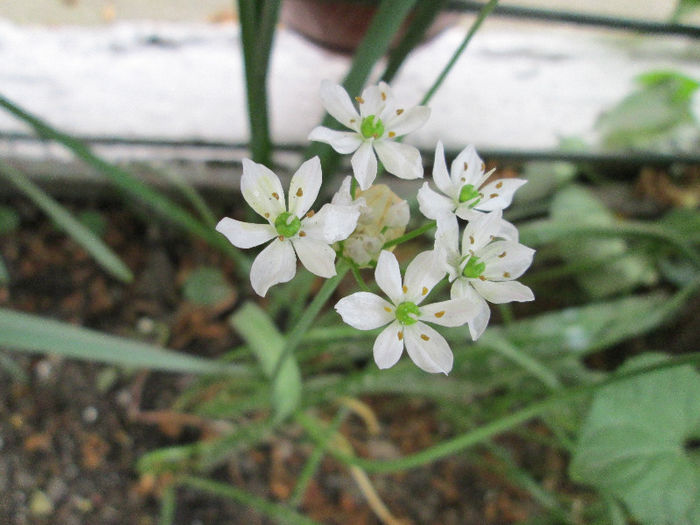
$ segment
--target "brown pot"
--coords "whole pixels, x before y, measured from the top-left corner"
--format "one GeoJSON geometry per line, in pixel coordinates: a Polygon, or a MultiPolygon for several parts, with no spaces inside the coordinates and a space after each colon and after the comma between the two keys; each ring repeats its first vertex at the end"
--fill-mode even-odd
{"type": "MultiPolygon", "coordinates": [[[[323,47],[345,53],[352,53],[361,41],[376,11],[376,5],[349,0],[285,0],[282,4],[281,19],[282,23],[311,41],[323,47]]],[[[441,13],[426,33],[426,39],[430,38],[455,22],[456,16],[451,13],[441,13]]],[[[404,30],[400,30],[394,41],[401,37],[404,30]]]]}

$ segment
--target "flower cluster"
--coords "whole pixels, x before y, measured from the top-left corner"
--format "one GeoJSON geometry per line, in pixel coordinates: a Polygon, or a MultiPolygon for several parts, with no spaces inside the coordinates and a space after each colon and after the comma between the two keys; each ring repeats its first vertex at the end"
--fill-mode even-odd
{"type": "Polygon", "coordinates": [[[495,179],[471,145],[457,155],[448,172],[443,145],[438,141],[432,173],[435,189],[426,181],[417,193],[420,212],[437,227],[433,249],[419,253],[407,266],[402,280],[398,259],[383,245],[402,236],[409,219],[409,205],[383,185],[372,185],[378,173],[377,157],[387,172],[407,180],[424,177],[420,151],[399,141],[401,137],[425,124],[431,111],[425,106],[406,108],[397,104],[387,83],[367,87],[356,99],[359,111],[343,87],[324,80],[321,87],[321,100],[329,114],[352,131],[338,131],[323,127],[313,128],[308,139],[327,143],[340,153],[353,153],[351,161],[354,179],[346,178],[330,203],[323,205],[317,213],[310,211],[321,187],[321,167],[318,157],[306,161],[292,177],[287,202],[279,178],[265,166],[244,159],[241,188],[244,199],[267,223],[255,224],[224,217],[215,228],[241,249],[272,242],[256,256],[251,269],[251,285],[263,297],[271,286],[291,280],[296,273],[296,257],[311,273],[327,279],[335,274],[335,261],[338,255],[357,267],[376,265],[375,282],[388,299],[367,291],[356,292],[338,301],[335,308],[346,324],[363,331],[383,327],[373,346],[374,360],[381,369],[391,367],[399,360],[404,348],[414,363],[426,372],[450,372],[454,356],[445,338],[427,323],[448,327],[467,326],[472,339],[477,340],[488,326],[491,304],[534,300],[531,289],[516,281],[532,263],[534,251],[518,242],[517,228],[502,218],[502,211],[511,204],[515,191],[527,181],[515,178],[495,179]],[[424,304],[432,289],[445,278],[451,284],[449,300],[424,304]]]}

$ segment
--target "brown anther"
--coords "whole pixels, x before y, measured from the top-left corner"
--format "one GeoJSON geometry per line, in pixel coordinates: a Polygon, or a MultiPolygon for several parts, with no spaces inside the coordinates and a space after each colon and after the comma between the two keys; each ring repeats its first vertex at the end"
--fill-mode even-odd
{"type": "Polygon", "coordinates": [[[464,171],[467,171],[468,169],[468,163],[466,162],[465,161],[463,166],[465,167],[463,167],[464,171]]]}
{"type": "Polygon", "coordinates": [[[385,305],[384,309],[386,312],[391,313],[391,308],[390,308],[386,306],[385,305]]]}
{"type": "Polygon", "coordinates": [[[460,178],[462,182],[466,182],[466,178],[464,177],[462,177],[460,178]]]}
{"type": "Polygon", "coordinates": [[[352,118],[349,122],[352,124],[356,123],[356,119],[352,118]]]}
{"type": "Polygon", "coordinates": [[[502,182],[498,182],[496,185],[497,190],[498,189],[502,188],[503,184],[502,182]]]}
{"type": "Polygon", "coordinates": [[[398,340],[401,341],[403,338],[403,333],[402,331],[397,333],[398,340]]]}
{"type": "Polygon", "coordinates": [[[285,239],[283,235],[279,235],[278,238],[280,241],[284,241],[284,239],[285,239]]]}
{"type": "Polygon", "coordinates": [[[469,236],[470,244],[474,244],[475,242],[475,240],[473,236],[471,235],[469,236]]]}
{"type": "Polygon", "coordinates": [[[301,187],[297,189],[296,196],[301,197],[303,196],[303,191],[301,187]]]}
{"type": "Polygon", "coordinates": [[[306,215],[307,219],[308,218],[312,217],[315,213],[313,210],[309,210],[306,215]]]}
{"type": "Polygon", "coordinates": [[[276,192],[273,192],[271,195],[274,199],[279,200],[280,197],[279,196],[276,192]]]}
{"type": "Polygon", "coordinates": [[[381,92],[381,97],[383,101],[385,101],[387,97],[385,92],[381,92]]]}
{"type": "Polygon", "coordinates": [[[434,314],[436,318],[440,318],[444,316],[445,312],[446,311],[439,311],[434,314]]]}
{"type": "Polygon", "coordinates": [[[397,116],[401,115],[404,111],[404,109],[397,109],[396,112],[397,116]]]}
{"type": "Polygon", "coordinates": [[[299,237],[305,237],[306,235],[307,234],[303,231],[300,231],[299,233],[299,237]]]}
{"type": "Polygon", "coordinates": [[[355,99],[358,103],[363,104],[365,102],[363,98],[359,96],[355,97],[355,99]]]}
{"type": "Polygon", "coordinates": [[[427,295],[428,291],[430,291],[426,288],[428,287],[423,287],[421,292],[423,296],[427,295]]]}
{"type": "Polygon", "coordinates": [[[421,334],[420,337],[425,341],[427,341],[431,338],[425,334],[421,334]]]}
{"type": "Polygon", "coordinates": [[[489,195],[490,198],[494,198],[498,197],[498,193],[493,193],[489,195]]]}
{"type": "Polygon", "coordinates": [[[497,256],[500,258],[502,258],[506,256],[506,251],[503,252],[497,256]]]}
{"type": "Polygon", "coordinates": [[[406,286],[405,285],[402,287],[403,293],[407,293],[408,290],[406,286]]]}
{"type": "Polygon", "coordinates": [[[264,216],[265,218],[269,218],[270,217],[270,213],[269,212],[265,212],[264,216]]]}
{"type": "Polygon", "coordinates": [[[396,135],[396,133],[392,131],[391,130],[388,134],[388,137],[391,138],[395,137],[396,135]]]}
{"type": "Polygon", "coordinates": [[[484,281],[487,279],[482,275],[480,275],[479,278],[480,280],[484,281]]]}
{"type": "Polygon", "coordinates": [[[482,172],[485,171],[485,165],[482,161],[481,166],[481,170],[482,172]]]}
{"type": "Polygon", "coordinates": [[[504,278],[510,278],[511,274],[508,272],[504,272],[503,275],[504,278]]]}

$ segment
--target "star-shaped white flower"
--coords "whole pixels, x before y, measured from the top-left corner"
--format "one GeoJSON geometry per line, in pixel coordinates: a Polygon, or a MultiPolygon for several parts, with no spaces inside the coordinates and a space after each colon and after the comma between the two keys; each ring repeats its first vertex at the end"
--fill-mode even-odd
{"type": "Polygon", "coordinates": [[[388,172],[404,179],[414,179],[423,177],[423,168],[420,154],[417,148],[394,140],[421,127],[427,121],[431,110],[425,106],[418,106],[407,109],[397,106],[389,86],[381,81],[379,85],[366,87],[361,96],[356,98],[359,105],[359,114],[345,89],[341,86],[326,80],[321,83],[321,100],[327,112],[339,122],[352,130],[351,132],[337,131],[321,126],[314,128],[308,136],[309,140],[329,143],[337,153],[345,154],[354,153],[351,160],[354,175],[363,191],[370,187],[377,174],[377,155],[388,172]]]}
{"type": "MultiPolygon", "coordinates": [[[[435,219],[447,211],[465,220],[471,220],[483,212],[502,210],[509,206],[517,189],[528,181],[515,178],[504,178],[485,184],[486,180],[490,177],[494,170],[485,172],[485,166],[472,144],[464,149],[452,163],[450,172],[448,172],[442,143],[438,141],[433,168],[433,180],[440,192],[434,191],[426,181],[417,194],[420,210],[427,218],[435,219]]],[[[504,220],[503,225],[511,235],[517,235],[515,228],[504,220]]]]}
{"type": "Polygon", "coordinates": [[[267,220],[267,224],[248,223],[229,218],[221,219],[215,229],[225,235],[232,244],[240,248],[251,248],[273,240],[254,260],[250,275],[252,287],[257,294],[264,296],[272,285],[289,281],[296,274],[296,255],[311,273],[326,278],[335,275],[335,252],[330,245],[348,237],[356,227],[359,211],[355,207],[326,204],[315,214],[310,209],[319,192],[322,177],[319,157],[315,157],[302,164],[291,180],[289,191],[289,207],[285,206],[285,198],[279,178],[273,172],[263,165],[244,158],[241,191],[245,200],[258,214],[267,220]]]}
{"type": "Polygon", "coordinates": [[[446,339],[425,322],[451,327],[464,325],[476,314],[475,305],[466,299],[453,299],[428,305],[420,305],[430,291],[444,276],[445,272],[437,262],[435,251],[422,252],[407,266],[403,284],[397,259],[391,252],[385,250],[380,253],[375,272],[376,282],[391,302],[375,294],[367,292],[358,292],[342,299],[334,306],[344,322],[360,330],[370,330],[389,324],[375,340],[373,351],[375,362],[382,369],[391,367],[399,360],[405,344],[407,352],[416,365],[430,373],[442,372],[446,374],[452,369],[453,355],[446,339]]]}
{"type": "Polygon", "coordinates": [[[531,264],[535,251],[515,241],[500,239],[503,228],[502,212],[497,210],[492,212],[480,214],[471,220],[465,228],[462,237],[461,253],[459,249],[459,232],[457,222],[452,216],[446,214],[438,217],[435,250],[446,266],[449,280],[453,283],[451,289],[451,298],[466,298],[477,307],[477,313],[468,323],[472,339],[477,340],[483,333],[490,319],[490,309],[487,302],[496,303],[521,302],[534,300],[534,296],[530,288],[516,281],[531,264]]]}

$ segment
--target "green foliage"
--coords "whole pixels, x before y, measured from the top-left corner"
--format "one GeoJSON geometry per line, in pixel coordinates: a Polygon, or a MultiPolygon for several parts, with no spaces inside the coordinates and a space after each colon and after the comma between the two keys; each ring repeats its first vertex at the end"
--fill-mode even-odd
{"type": "Polygon", "coordinates": [[[612,149],[626,148],[631,149],[640,149],[651,148],[671,150],[684,149],[695,149],[700,139],[699,123],[694,120],[691,105],[691,97],[700,85],[698,81],[674,71],[645,73],[637,78],[638,88],[598,119],[596,126],[605,147],[612,149]]]}
{"type": "MultiPolygon", "coordinates": [[[[599,390],[595,395],[590,411],[581,431],[571,466],[571,475],[575,480],[593,485],[622,499],[636,519],[645,524],[687,524],[700,523],[700,452],[697,448],[697,441],[700,437],[700,376],[691,365],[656,371],[622,381],[599,390]]],[[[621,371],[631,371],[644,366],[661,362],[666,358],[659,354],[646,354],[627,362],[621,371]]]]}
{"type": "MultiPolygon", "coordinates": [[[[629,242],[622,239],[601,239],[593,237],[589,239],[561,239],[558,244],[561,256],[569,263],[577,263],[590,262],[591,270],[577,273],[576,278],[580,286],[593,298],[601,298],[632,290],[640,285],[649,285],[654,283],[657,277],[651,260],[639,251],[631,251],[629,242]]],[[[615,224],[615,219],[602,202],[588,190],[580,186],[570,186],[558,192],[551,205],[551,216],[553,221],[563,224],[574,225],[610,226],[615,224]]]]}
{"type": "Polygon", "coordinates": [[[671,20],[673,21],[677,21],[687,15],[700,8],[700,0],[677,0],[676,7],[672,15],[671,20]]]}
{"type": "Polygon", "coordinates": [[[183,294],[185,298],[195,304],[205,306],[214,306],[231,299],[234,295],[235,291],[219,268],[206,266],[202,266],[195,269],[187,278],[183,286],[183,294]]]}
{"type": "Polygon", "coordinates": [[[272,404],[277,420],[282,420],[292,414],[300,404],[302,387],[300,370],[295,359],[290,356],[285,357],[277,374],[276,369],[283,355],[285,341],[266,312],[252,302],[248,302],[238,309],[231,317],[230,322],[246,341],[257,359],[265,376],[273,379],[272,390],[272,404]]]}
{"type": "Polygon", "coordinates": [[[20,221],[19,216],[15,210],[7,206],[0,206],[0,235],[4,235],[10,233],[14,231],[19,227],[20,221]]]}

